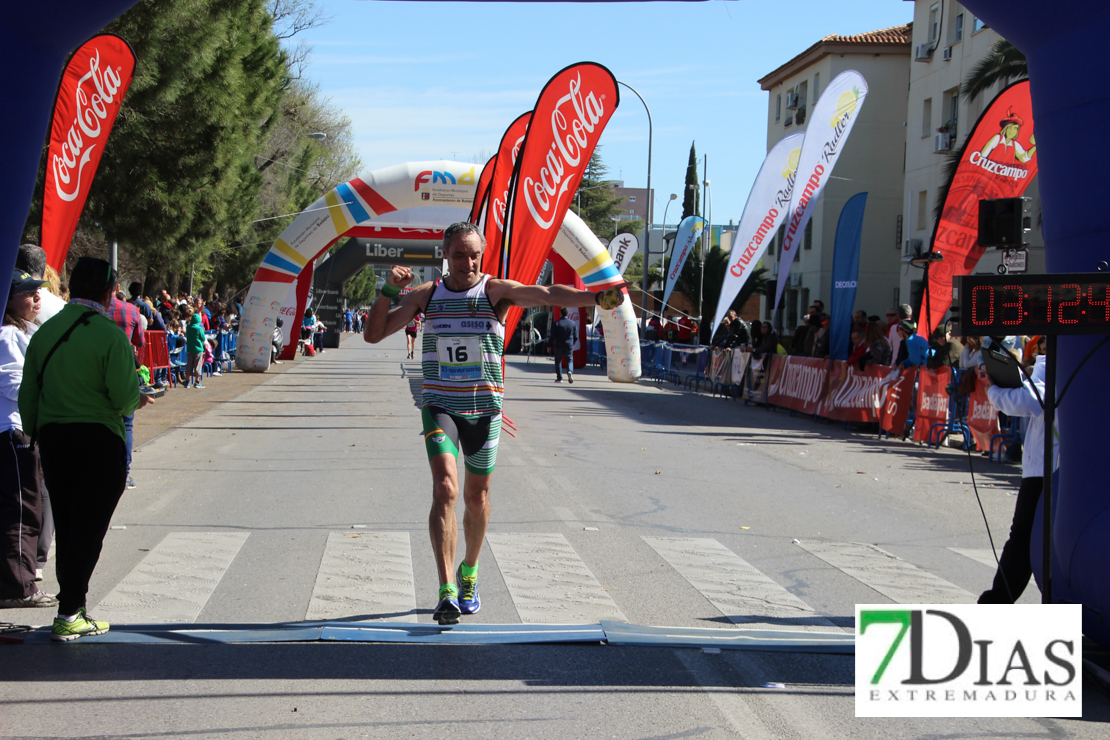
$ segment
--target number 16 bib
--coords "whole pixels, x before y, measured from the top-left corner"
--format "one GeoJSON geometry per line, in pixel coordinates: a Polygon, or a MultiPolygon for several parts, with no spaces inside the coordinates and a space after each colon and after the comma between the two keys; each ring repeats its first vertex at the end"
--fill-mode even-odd
{"type": "Polygon", "coordinates": [[[440,371],[438,376],[443,380],[478,380],[482,378],[482,357],[479,337],[475,336],[467,337],[437,337],[437,351],[440,371]]]}

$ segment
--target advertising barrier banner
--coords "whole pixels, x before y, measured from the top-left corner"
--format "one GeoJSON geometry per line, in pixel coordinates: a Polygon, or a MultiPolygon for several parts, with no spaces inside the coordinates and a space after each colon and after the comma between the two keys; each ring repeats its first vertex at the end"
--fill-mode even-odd
{"type": "Polygon", "coordinates": [[[796,252],[802,242],[806,225],[848,139],[867,95],[868,87],[862,75],[853,69],[838,74],[823,92],[811,112],[800,154],[795,185],[785,223],[786,227],[780,250],[775,303],[777,307],[785,289],[796,252]]]}
{"type": "MultiPolygon", "coordinates": [[[[952,370],[948,366],[935,369],[920,368],[913,440],[918,441],[929,441],[929,435],[932,425],[948,422],[949,398],[947,388],[952,381],[952,370]]],[[[938,442],[946,435],[939,434],[931,441],[938,442]]]]}
{"type": "Polygon", "coordinates": [[[806,414],[815,414],[824,399],[828,374],[828,361],[823,359],[781,355],[771,356],[767,382],[767,403],[773,405],[791,409],[806,414]]]}
{"type": "Polygon", "coordinates": [[[709,379],[716,383],[731,383],[731,379],[733,358],[733,349],[726,349],[714,348],[710,350],[712,352],[709,373],[709,379]]]}
{"type": "Polygon", "coordinates": [[[889,385],[882,382],[892,369],[884,366],[871,365],[860,371],[857,365],[850,365],[844,361],[838,360],[833,362],[829,375],[827,392],[817,412],[820,416],[831,419],[852,422],[878,422],[880,411],[889,385]]]}
{"type": "Polygon", "coordinates": [[[763,256],[788,212],[803,140],[805,133],[796,133],[785,137],[775,144],[767,155],[757,175],[742,214],[733,243],[712,326],[714,332],[763,256]]]}
{"type": "Polygon", "coordinates": [[[880,408],[879,415],[880,428],[889,434],[900,437],[904,434],[906,424],[912,404],[914,385],[918,368],[914,367],[903,371],[894,382],[888,384],[885,399],[880,408]]]}
{"type": "Polygon", "coordinates": [[[1002,91],[980,117],[960,154],[960,162],[951,182],[941,215],[935,227],[931,249],[941,254],[942,260],[928,264],[928,279],[918,333],[928,338],[952,304],[953,277],[971,273],[986,249],[978,243],[979,200],[1019,197],[1038,173],[1029,82],[1025,80],[1014,84],[1002,91]]]}
{"type": "Polygon", "coordinates": [[[969,427],[977,449],[981,451],[989,451],[992,437],[1000,433],[998,410],[989,402],[984,381],[985,374],[977,368],[975,387],[968,396],[967,421],[969,427]]]}
{"type": "Polygon", "coordinates": [[[53,113],[43,199],[43,215],[41,242],[49,265],[61,274],[75,230],[88,196],[100,159],[134,73],[135,55],[126,40],[111,34],[94,37],[81,46],[70,59],[62,76],[53,113]]]}
{"type": "Polygon", "coordinates": [[[738,385],[743,384],[746,371],[750,361],[751,353],[739,350],[740,349],[733,349],[733,358],[731,372],[731,382],[738,385]]]}

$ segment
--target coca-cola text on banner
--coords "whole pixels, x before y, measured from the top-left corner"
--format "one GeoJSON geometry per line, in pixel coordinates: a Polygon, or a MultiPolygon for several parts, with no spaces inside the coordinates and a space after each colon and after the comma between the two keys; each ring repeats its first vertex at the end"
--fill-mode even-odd
{"type": "Polygon", "coordinates": [[[805,133],[795,133],[781,139],[769,151],[757,175],[742,214],[732,246],[712,327],[713,333],[762,258],[787,214],[790,205],[801,149],[805,133]]]}
{"type": "MultiPolygon", "coordinates": [[[[507,277],[528,285],[534,284],[604,128],[619,104],[620,98],[616,79],[608,68],[592,62],[583,62],[566,67],[551,78],[539,95],[528,132],[519,155],[507,209],[508,221],[505,226],[506,242],[510,249],[507,277]]],[[[576,270],[589,290],[600,290],[622,281],[608,253],[604,251],[576,270]]],[[[522,310],[514,306],[506,318],[506,333],[511,336],[522,310]]]]}
{"type": "Polygon", "coordinates": [[[71,57],[61,79],[53,113],[43,198],[43,217],[41,243],[50,266],[61,272],[74,233],[107,141],[134,73],[135,57],[130,45],[121,37],[103,33],[84,43],[71,57]]]}
{"type": "Polygon", "coordinates": [[[794,258],[814,209],[857,120],[868,92],[868,87],[862,75],[854,70],[848,70],[836,76],[820,96],[811,113],[800,155],[797,173],[797,185],[794,189],[779,257],[779,269],[775,300],[777,306],[785,289],[794,258]]]}
{"type": "Polygon", "coordinates": [[[940,218],[935,225],[931,247],[942,255],[942,260],[928,264],[928,277],[918,333],[927,338],[951,305],[954,276],[970,274],[986,249],[977,242],[979,200],[1018,197],[1023,193],[1038,172],[1029,82],[1025,80],[1014,84],[1001,91],[980,117],[959,154],[960,160],[948,190],[940,218]]]}

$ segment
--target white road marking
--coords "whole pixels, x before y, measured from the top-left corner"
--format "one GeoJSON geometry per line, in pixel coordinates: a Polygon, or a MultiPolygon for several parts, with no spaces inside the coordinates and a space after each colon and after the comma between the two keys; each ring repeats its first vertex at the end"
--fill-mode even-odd
{"type": "Polygon", "coordinates": [[[996,569],[998,565],[992,550],[988,548],[980,549],[963,548],[949,547],[948,549],[951,551],[969,558],[989,567],[992,569],[996,569]]]}
{"type": "Polygon", "coordinates": [[[101,601],[94,612],[98,618],[121,623],[191,623],[197,618],[250,534],[241,532],[178,532],[168,534],[101,601]]]}
{"type": "Polygon", "coordinates": [[[838,630],[833,623],[820,615],[782,586],[752,566],[716,540],[709,538],[677,538],[644,536],[643,540],[732,622],[758,628],[821,630],[838,630]]]}
{"type": "Polygon", "coordinates": [[[367,620],[415,621],[416,602],[409,532],[361,532],[354,535],[348,532],[330,532],[306,615],[306,620],[330,620],[359,615],[367,620]]]}
{"type": "Polygon", "coordinates": [[[798,544],[812,554],[897,603],[921,604],[940,603],[976,603],[975,595],[951,583],[889,553],[876,546],[858,543],[821,541],[803,541],[798,544]]]}
{"type": "Polygon", "coordinates": [[[487,539],[522,622],[566,624],[597,622],[601,620],[628,621],[562,534],[488,534],[487,539]]]}
{"type": "MultiPolygon", "coordinates": [[[[771,733],[753,709],[760,700],[755,692],[745,695],[731,689],[731,679],[719,656],[714,657],[687,649],[677,649],[674,654],[695,679],[719,711],[733,733],[747,740],[771,740],[780,736],[771,733]],[[731,690],[721,690],[727,685],[731,690]]],[[[766,707],[760,707],[765,713],[766,707]]]]}

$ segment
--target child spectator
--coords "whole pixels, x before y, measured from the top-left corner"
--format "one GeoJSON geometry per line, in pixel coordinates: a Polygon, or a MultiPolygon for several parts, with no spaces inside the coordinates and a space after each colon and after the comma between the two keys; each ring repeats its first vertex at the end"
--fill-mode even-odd
{"type": "Polygon", "coordinates": [[[189,387],[190,379],[195,378],[192,385],[197,388],[205,388],[202,382],[202,372],[204,353],[206,344],[201,315],[190,311],[189,321],[186,333],[187,358],[185,387],[189,387]]]}

